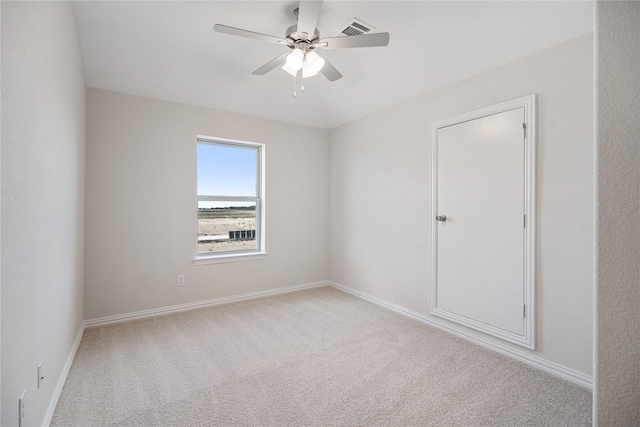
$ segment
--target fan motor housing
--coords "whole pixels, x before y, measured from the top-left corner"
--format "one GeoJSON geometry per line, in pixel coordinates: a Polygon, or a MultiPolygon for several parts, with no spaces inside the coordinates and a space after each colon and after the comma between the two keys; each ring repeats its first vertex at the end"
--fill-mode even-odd
{"type": "Polygon", "coordinates": [[[312,37],[306,39],[302,37],[300,33],[297,32],[297,24],[295,24],[285,30],[285,37],[290,40],[295,44],[302,42],[310,45],[320,39],[320,34],[317,28],[316,28],[312,37]]]}

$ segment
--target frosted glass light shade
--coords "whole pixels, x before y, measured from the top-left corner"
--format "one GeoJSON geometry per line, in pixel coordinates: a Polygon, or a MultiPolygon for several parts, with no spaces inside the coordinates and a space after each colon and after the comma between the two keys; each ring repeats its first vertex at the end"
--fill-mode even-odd
{"type": "Polygon", "coordinates": [[[297,74],[297,70],[290,67],[286,62],[282,67],[283,70],[295,77],[297,74]]]}
{"type": "Polygon", "coordinates": [[[305,60],[305,63],[303,65],[303,70],[302,68],[303,74],[303,78],[313,77],[313,76],[317,75],[317,71],[312,70],[308,63],[305,60]]]}
{"type": "Polygon", "coordinates": [[[314,75],[322,69],[326,61],[315,52],[313,51],[307,53],[305,61],[308,65],[309,70],[315,74],[314,75]]]}
{"type": "Polygon", "coordinates": [[[296,48],[286,57],[286,65],[290,68],[296,71],[303,67],[304,52],[300,49],[296,48]]]}

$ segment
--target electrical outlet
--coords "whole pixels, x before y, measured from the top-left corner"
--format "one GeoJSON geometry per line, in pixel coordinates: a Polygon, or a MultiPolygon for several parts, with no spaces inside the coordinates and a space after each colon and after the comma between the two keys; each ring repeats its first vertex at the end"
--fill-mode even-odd
{"type": "Polygon", "coordinates": [[[176,285],[179,287],[184,286],[185,282],[184,275],[177,275],[176,278],[176,285]]]}
{"type": "Polygon", "coordinates": [[[38,366],[37,369],[37,388],[40,389],[41,385],[42,381],[43,383],[44,378],[43,361],[41,361],[38,366]]]}
{"type": "Polygon", "coordinates": [[[359,267],[359,275],[360,277],[364,277],[365,276],[365,272],[364,267],[360,266],[362,267],[359,267]]]}
{"type": "Polygon", "coordinates": [[[25,408],[25,401],[26,389],[25,389],[19,399],[19,410],[18,427],[22,427],[26,425],[25,420],[26,413],[25,408]]]}

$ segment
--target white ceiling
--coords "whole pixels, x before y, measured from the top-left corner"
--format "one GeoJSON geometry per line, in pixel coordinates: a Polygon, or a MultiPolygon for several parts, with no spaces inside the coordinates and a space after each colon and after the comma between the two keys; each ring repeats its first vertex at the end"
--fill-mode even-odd
{"type": "Polygon", "coordinates": [[[255,76],[250,73],[288,49],[284,46],[213,32],[213,25],[218,23],[282,37],[285,29],[296,22],[292,12],[298,1],[237,1],[142,1],[138,2],[90,1],[74,3],[88,86],[326,128],[331,128],[588,32],[592,31],[592,1],[536,1],[532,2],[482,1],[461,2],[445,1],[324,1],[317,28],[324,37],[334,36],[341,27],[355,17],[391,35],[388,47],[328,50],[321,52],[345,77],[331,84],[322,74],[305,80],[305,92],[293,100],[293,77],[278,68],[263,76],[255,76]]]}

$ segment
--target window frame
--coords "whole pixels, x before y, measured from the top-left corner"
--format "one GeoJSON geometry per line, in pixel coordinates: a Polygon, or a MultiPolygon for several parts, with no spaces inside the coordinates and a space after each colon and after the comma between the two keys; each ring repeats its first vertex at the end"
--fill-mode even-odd
{"type": "Polygon", "coordinates": [[[265,259],[267,255],[265,241],[265,144],[261,143],[198,135],[196,143],[196,194],[195,252],[193,263],[197,265],[265,259]],[[209,253],[198,252],[198,203],[202,201],[222,201],[251,202],[256,204],[256,249],[239,250],[209,253]],[[198,195],[198,172],[197,168],[198,158],[198,147],[201,143],[226,147],[233,147],[253,149],[257,151],[256,168],[256,196],[250,196],[198,195]]]}

